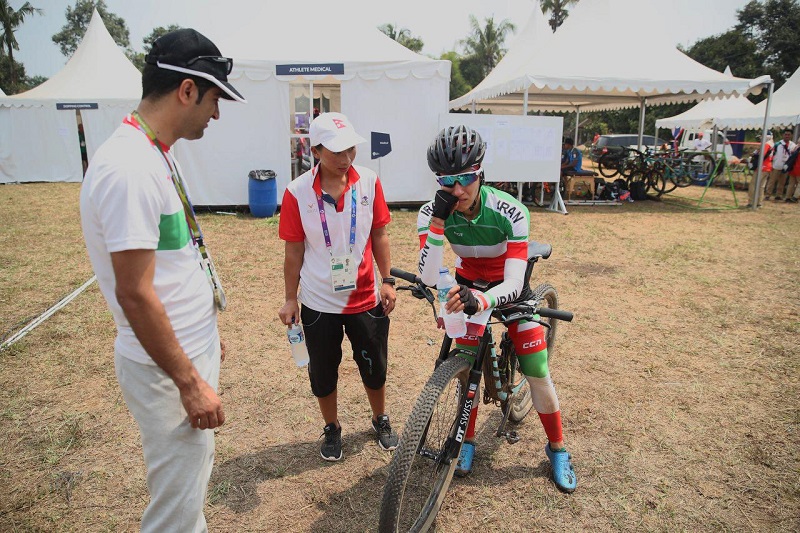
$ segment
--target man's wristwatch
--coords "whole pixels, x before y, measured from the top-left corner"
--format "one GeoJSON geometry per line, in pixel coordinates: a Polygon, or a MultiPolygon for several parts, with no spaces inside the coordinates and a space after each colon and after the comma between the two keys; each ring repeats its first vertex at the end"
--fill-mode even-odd
{"type": "Polygon", "coordinates": [[[382,279],[382,283],[384,284],[388,284],[395,287],[396,281],[394,277],[383,277],[382,279]]]}

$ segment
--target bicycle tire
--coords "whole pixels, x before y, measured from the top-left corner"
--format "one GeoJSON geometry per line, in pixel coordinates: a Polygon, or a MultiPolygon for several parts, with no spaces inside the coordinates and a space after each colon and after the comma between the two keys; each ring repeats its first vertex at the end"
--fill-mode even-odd
{"type": "Polygon", "coordinates": [[[601,175],[607,178],[611,178],[617,175],[620,162],[619,157],[611,153],[605,153],[598,160],[598,170],[601,175]]]}
{"type": "MultiPolygon", "coordinates": [[[[525,375],[521,372],[513,343],[508,337],[508,333],[504,331],[503,336],[501,360],[507,361],[508,369],[506,379],[510,382],[516,380],[516,376],[519,376],[522,382],[522,386],[518,392],[508,400],[501,403],[501,410],[505,416],[508,411],[508,419],[514,423],[519,423],[524,419],[533,407],[532,399],[532,395],[529,384],[525,375]]],[[[513,388],[517,384],[512,384],[513,388]]]]}
{"type": "MultiPolygon", "coordinates": [[[[547,304],[540,306],[554,309],[559,309],[558,293],[555,288],[551,284],[543,283],[533,289],[534,299],[542,300],[547,304]]],[[[552,320],[541,316],[540,320],[550,325],[546,330],[545,337],[547,343],[548,355],[548,359],[552,358],[555,346],[558,320],[552,320]]]]}
{"type": "Polygon", "coordinates": [[[641,174],[645,165],[644,161],[644,157],[642,153],[636,150],[630,149],[623,153],[623,159],[620,160],[619,173],[628,180],[629,183],[634,180],[634,176],[641,174]]]}
{"type": "Polygon", "coordinates": [[[394,533],[398,531],[422,532],[428,530],[434,522],[453,477],[461,444],[457,443],[458,450],[443,450],[442,446],[449,441],[455,444],[454,436],[471,364],[463,358],[453,356],[449,358],[437,367],[419,395],[407,421],[390,465],[381,505],[379,527],[380,532],[394,533]],[[432,483],[429,490],[425,489],[426,483],[432,483]],[[456,458],[449,461],[451,453],[456,458]]]}

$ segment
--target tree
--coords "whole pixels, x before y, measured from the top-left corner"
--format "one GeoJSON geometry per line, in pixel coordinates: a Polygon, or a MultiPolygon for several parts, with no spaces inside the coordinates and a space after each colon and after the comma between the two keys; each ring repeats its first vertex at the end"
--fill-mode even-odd
{"type": "Polygon", "coordinates": [[[469,36],[460,42],[467,54],[476,58],[480,64],[482,79],[498,64],[507,50],[503,47],[507,33],[516,31],[515,25],[506,19],[496,25],[493,16],[486,19],[483,29],[475,16],[470,15],[471,30],[469,36]]]}
{"type": "Polygon", "coordinates": [[[768,0],[761,2],[752,0],[737,12],[738,23],[735,29],[753,40],[756,45],[763,68],[761,74],[765,71],[773,77],[778,87],[797,70],[800,63],[800,4],[797,0],[768,0]]]}
{"type": "Polygon", "coordinates": [[[424,45],[423,41],[418,37],[413,36],[408,28],[401,28],[397,25],[388,23],[380,26],[378,29],[393,40],[404,46],[413,52],[420,53],[424,45]]]}
{"type": "Polygon", "coordinates": [[[443,53],[440,58],[442,60],[449,60],[451,63],[451,70],[449,94],[449,99],[452,100],[466,94],[472,87],[465,79],[462,73],[461,66],[462,58],[454,51],[448,51],[450,52],[443,53]]]}
{"type": "Polygon", "coordinates": [[[566,8],[577,3],[579,0],[540,0],[542,11],[545,15],[549,12],[551,16],[548,22],[554,32],[561,26],[568,16],[569,12],[566,8]]]}
{"type": "Polygon", "coordinates": [[[62,53],[68,58],[73,54],[85,33],[91,19],[94,9],[96,9],[102,18],[108,31],[116,43],[130,53],[130,44],[129,31],[124,19],[108,11],[104,0],[77,0],[74,9],[68,6],[65,13],[67,21],[60,32],[52,36],[52,40],[60,47],[62,53]]]}
{"type": "Polygon", "coordinates": [[[678,47],[691,58],[708,67],[721,72],[730,65],[734,74],[739,77],[753,78],[763,74],[763,65],[756,43],[742,32],[735,30],[730,30],[722,34],[701,39],[696,42],[688,49],[678,47]]]}
{"type": "Polygon", "coordinates": [[[0,33],[0,43],[7,52],[8,62],[8,69],[11,87],[15,86],[17,82],[16,63],[13,58],[13,50],[19,50],[19,45],[15,36],[15,31],[24,21],[27,16],[35,14],[42,14],[43,10],[33,7],[29,2],[25,2],[18,10],[14,10],[10,5],[7,0],[0,0],[0,24],[2,27],[2,33],[0,33]]]}
{"type": "Polygon", "coordinates": [[[143,70],[145,63],[145,58],[152,48],[153,43],[159,38],[167,33],[180,29],[181,29],[181,26],[174,24],[170,24],[167,28],[159,26],[153,29],[149,35],[143,38],[143,53],[132,52],[127,54],[132,63],[141,71],[143,70]]]}

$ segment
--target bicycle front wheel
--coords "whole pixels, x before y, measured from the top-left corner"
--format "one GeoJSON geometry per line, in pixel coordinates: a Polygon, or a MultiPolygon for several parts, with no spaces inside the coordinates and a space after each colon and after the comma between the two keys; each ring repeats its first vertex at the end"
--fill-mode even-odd
{"type": "Polygon", "coordinates": [[[461,444],[455,440],[458,416],[465,395],[470,363],[459,357],[451,357],[438,366],[424,387],[407,421],[389,469],[389,474],[384,490],[380,514],[379,531],[393,533],[398,531],[423,532],[431,527],[442,504],[456,467],[461,444]]]}

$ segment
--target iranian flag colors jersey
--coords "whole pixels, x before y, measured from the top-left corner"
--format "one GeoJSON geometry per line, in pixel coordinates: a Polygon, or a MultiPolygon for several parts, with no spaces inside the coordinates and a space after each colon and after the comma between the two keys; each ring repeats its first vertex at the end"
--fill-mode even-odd
{"type": "MultiPolygon", "coordinates": [[[[515,299],[521,287],[527,260],[527,248],[530,226],[528,209],[509,194],[484,185],[480,190],[480,212],[472,220],[468,220],[459,212],[452,213],[445,221],[444,235],[457,256],[456,270],[459,275],[471,281],[480,279],[491,282],[506,281],[490,290],[490,306],[515,299]]],[[[442,260],[442,236],[430,227],[433,201],[422,206],[419,212],[417,224],[420,241],[420,252],[419,271],[424,282],[431,284],[435,283],[442,260]]]]}

